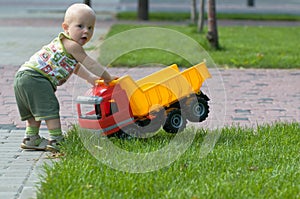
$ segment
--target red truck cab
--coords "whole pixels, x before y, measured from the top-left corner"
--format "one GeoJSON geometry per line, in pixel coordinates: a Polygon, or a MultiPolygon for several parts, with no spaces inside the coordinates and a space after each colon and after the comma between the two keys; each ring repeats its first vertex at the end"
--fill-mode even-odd
{"type": "Polygon", "coordinates": [[[78,119],[80,127],[88,129],[102,130],[103,135],[109,135],[114,133],[120,130],[124,126],[128,125],[134,122],[134,120],[129,104],[128,98],[125,91],[118,85],[107,85],[104,83],[98,83],[92,90],[92,96],[79,96],[77,99],[77,103],[78,119]]]}

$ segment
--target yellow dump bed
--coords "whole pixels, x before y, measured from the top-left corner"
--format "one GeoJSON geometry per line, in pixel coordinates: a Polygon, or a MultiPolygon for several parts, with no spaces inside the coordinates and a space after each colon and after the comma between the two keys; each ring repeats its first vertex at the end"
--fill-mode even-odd
{"type": "Polygon", "coordinates": [[[135,81],[129,76],[127,75],[120,78],[115,82],[118,84],[125,90],[127,94],[130,98],[130,105],[134,116],[144,116],[148,114],[152,111],[160,109],[163,107],[167,107],[171,104],[178,100],[190,95],[190,94],[199,92],[203,82],[211,76],[206,66],[205,61],[180,72],[176,63],[159,71],[143,78],[139,80],[135,81]]]}

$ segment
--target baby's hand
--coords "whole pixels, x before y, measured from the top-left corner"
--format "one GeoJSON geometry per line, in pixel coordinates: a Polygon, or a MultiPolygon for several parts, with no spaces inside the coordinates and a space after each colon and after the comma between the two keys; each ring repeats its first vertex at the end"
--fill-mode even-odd
{"type": "Polygon", "coordinates": [[[112,81],[117,79],[120,77],[114,76],[111,75],[111,79],[106,79],[103,81],[107,84],[108,84],[112,81]]]}
{"type": "Polygon", "coordinates": [[[94,76],[89,78],[88,77],[87,82],[94,86],[96,81],[100,79],[98,78],[100,77],[94,76]]]}

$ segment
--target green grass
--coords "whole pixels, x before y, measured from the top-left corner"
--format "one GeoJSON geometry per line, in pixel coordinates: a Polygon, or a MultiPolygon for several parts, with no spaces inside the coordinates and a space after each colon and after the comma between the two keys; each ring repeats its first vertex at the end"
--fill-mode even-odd
{"type": "MultiPolygon", "coordinates": [[[[252,13],[218,13],[217,16],[218,19],[241,20],[265,20],[265,21],[269,20],[290,21],[300,21],[300,15],[284,14],[275,14],[269,13],[271,14],[259,13],[254,14],[252,13]]],[[[149,15],[149,20],[152,21],[185,21],[190,20],[190,13],[182,12],[176,12],[176,14],[173,13],[175,12],[150,12],[149,15]]],[[[137,18],[137,13],[135,12],[121,12],[117,14],[117,18],[120,20],[136,20],[137,18]]]]}
{"type": "MultiPolygon", "coordinates": [[[[198,42],[208,53],[219,67],[268,68],[280,68],[284,69],[295,68],[300,68],[300,57],[297,49],[300,45],[299,35],[300,27],[278,27],[246,26],[240,26],[218,27],[221,50],[214,50],[210,48],[206,39],[206,33],[198,33],[195,26],[159,26],[162,27],[177,31],[198,42]]],[[[181,66],[188,67],[196,63],[189,63],[183,58],[174,54],[162,50],[150,49],[144,49],[128,53],[120,57],[109,65],[116,66],[135,66],[146,63],[161,63],[167,65],[174,63],[178,64],[181,66]]],[[[106,40],[117,34],[124,31],[143,27],[150,27],[143,25],[134,25],[118,24],[113,26],[108,34],[106,40]]],[[[116,49],[126,49],[127,46],[120,42],[119,47],[117,43],[114,47],[116,49]]],[[[167,38],[163,38],[160,40],[156,39],[157,44],[163,44],[167,38]]],[[[104,56],[111,54],[111,52],[103,50],[100,56],[104,56]]],[[[182,45],[182,48],[189,48],[189,46],[182,45]]],[[[197,52],[190,52],[196,56],[197,56],[197,52]]],[[[109,64],[101,62],[105,65],[109,64]]]]}
{"type": "Polygon", "coordinates": [[[300,15],[286,14],[280,14],[266,13],[268,14],[260,13],[254,13],[256,14],[250,13],[218,13],[217,16],[218,19],[240,20],[254,20],[273,21],[300,21],[300,15]]]}
{"type": "MultiPolygon", "coordinates": [[[[72,129],[62,149],[64,156],[50,166],[45,166],[45,175],[42,179],[40,187],[37,194],[38,198],[88,198],[195,198],[300,198],[300,130],[299,123],[286,124],[282,123],[259,126],[255,129],[235,127],[221,129],[221,135],[214,148],[206,157],[201,158],[201,145],[205,136],[217,132],[211,131],[197,130],[196,136],[192,144],[182,156],[178,158],[175,162],[164,168],[153,172],[145,173],[129,173],[112,169],[95,159],[84,147],[78,135],[78,130],[72,129]]],[[[173,139],[173,135],[161,132],[153,138],[137,140],[124,140],[112,139],[113,143],[125,150],[143,153],[156,150],[173,139]]]]}

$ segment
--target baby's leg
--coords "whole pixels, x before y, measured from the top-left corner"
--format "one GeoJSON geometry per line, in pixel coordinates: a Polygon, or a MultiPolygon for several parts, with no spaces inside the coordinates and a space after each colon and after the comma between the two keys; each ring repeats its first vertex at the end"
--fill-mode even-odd
{"type": "Polygon", "coordinates": [[[49,137],[49,142],[47,146],[47,149],[48,151],[57,152],[59,151],[59,143],[63,141],[64,139],[62,132],[61,127],[60,119],[59,118],[57,119],[52,119],[46,120],[46,124],[49,131],[50,139],[49,137]]]}
{"type": "Polygon", "coordinates": [[[25,135],[26,133],[25,137],[26,136],[38,135],[39,134],[39,130],[41,123],[41,121],[37,121],[33,118],[29,118],[26,122],[26,130],[25,135]]]}
{"type": "Polygon", "coordinates": [[[26,122],[26,127],[25,136],[21,145],[21,148],[25,149],[40,150],[45,150],[48,142],[48,140],[44,138],[39,136],[39,130],[41,122],[39,121],[35,121],[35,119],[33,118],[29,118],[26,122]]]}
{"type": "Polygon", "coordinates": [[[46,124],[49,131],[50,139],[51,140],[56,140],[58,136],[61,137],[62,135],[61,125],[60,120],[59,118],[55,119],[52,119],[46,120],[46,124]]]}
{"type": "Polygon", "coordinates": [[[50,119],[45,121],[48,129],[49,130],[61,129],[61,127],[60,118],[56,118],[58,119],[50,119]]]}

